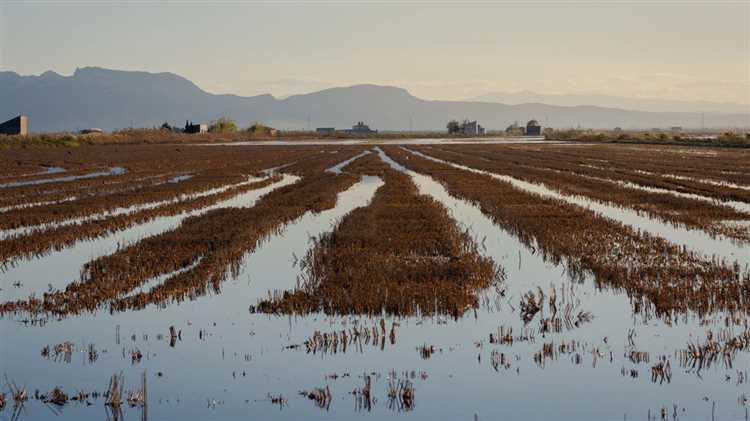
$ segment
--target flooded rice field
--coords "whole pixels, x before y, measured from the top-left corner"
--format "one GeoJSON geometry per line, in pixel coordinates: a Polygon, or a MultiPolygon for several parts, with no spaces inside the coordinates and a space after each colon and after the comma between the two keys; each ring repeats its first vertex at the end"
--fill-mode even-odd
{"type": "Polygon", "coordinates": [[[304,144],[292,145],[136,145],[7,151],[0,160],[0,335],[0,420],[346,419],[585,420],[748,420],[750,384],[750,152],[728,149],[527,143],[304,144]]]}

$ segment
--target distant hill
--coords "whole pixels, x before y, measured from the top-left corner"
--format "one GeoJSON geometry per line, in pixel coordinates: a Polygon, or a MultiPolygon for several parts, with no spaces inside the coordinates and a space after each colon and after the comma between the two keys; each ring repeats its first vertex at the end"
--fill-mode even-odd
{"type": "Polygon", "coordinates": [[[648,98],[631,98],[607,95],[585,94],[566,94],[562,95],[542,94],[531,91],[521,91],[508,93],[490,93],[470,99],[474,101],[511,104],[536,103],[544,103],[549,105],[568,106],[588,105],[602,107],[654,112],[724,113],[729,114],[745,114],[750,113],[750,106],[741,104],[725,102],[695,101],[671,100],[648,98]]]}
{"type": "MultiPolygon", "coordinates": [[[[154,73],[111,70],[93,67],[78,68],[72,76],[62,76],[51,71],[38,76],[21,76],[14,72],[0,72],[0,121],[21,114],[29,115],[31,132],[63,131],[97,127],[107,130],[132,126],[137,127],[157,126],[166,121],[180,125],[187,119],[197,122],[207,122],[226,115],[244,126],[258,120],[275,127],[289,129],[305,129],[310,121],[312,128],[323,126],[347,128],[360,119],[379,130],[405,130],[411,127],[416,130],[443,130],[449,119],[475,119],[489,129],[503,129],[516,120],[523,123],[532,118],[552,127],[635,128],[667,127],[672,126],[701,127],[700,113],[676,112],[649,112],[592,106],[565,106],[530,103],[511,105],[478,101],[436,101],[419,99],[402,88],[371,85],[361,85],[328,89],[317,92],[280,99],[267,95],[244,97],[233,95],[216,95],[204,91],[187,79],[171,73],[154,73]]],[[[704,120],[707,127],[750,127],[750,112],[729,114],[707,113],[704,120]]]]}

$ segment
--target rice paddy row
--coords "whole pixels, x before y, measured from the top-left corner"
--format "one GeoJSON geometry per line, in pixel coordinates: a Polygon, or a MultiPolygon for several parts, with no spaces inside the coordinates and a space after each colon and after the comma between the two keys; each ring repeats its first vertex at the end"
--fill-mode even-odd
{"type": "MultiPolygon", "coordinates": [[[[722,419],[737,419],[735,401],[747,409],[748,295],[749,273],[724,262],[708,260],[665,241],[575,205],[534,195],[496,179],[424,159],[397,147],[385,147],[387,154],[408,168],[438,180],[454,198],[449,198],[428,178],[395,171],[371,152],[343,166],[337,165],[362,153],[363,147],[322,146],[295,148],[172,146],[142,147],[158,154],[142,164],[111,156],[79,168],[83,173],[113,166],[127,167],[128,173],[30,188],[19,204],[91,191],[80,203],[96,203],[111,194],[155,189],[180,200],[161,206],[64,226],[65,218],[40,231],[0,243],[0,248],[20,268],[47,268],[51,251],[118,236],[117,230],[143,231],[105,250],[84,266],[81,279],[35,298],[0,304],[7,327],[19,325],[7,351],[17,367],[8,366],[10,376],[43,386],[38,394],[13,386],[16,393],[0,395],[14,409],[25,406],[33,418],[49,408],[65,408],[69,417],[85,416],[75,401],[100,407],[94,396],[104,397],[107,410],[151,404],[152,417],[178,413],[226,417],[235,403],[261,402],[253,411],[286,409],[291,401],[293,415],[320,409],[341,415],[340,399],[350,397],[356,411],[416,411],[424,416],[453,389],[488,400],[497,386],[506,388],[509,399],[522,400],[529,386],[535,387],[533,400],[556,404],[554,385],[569,383],[571,375],[606,395],[630,392],[636,383],[649,388],[649,397],[633,396],[629,407],[616,400],[613,412],[652,414],[705,414],[701,405],[716,398],[722,419]],[[190,178],[158,188],[176,175],[216,176],[227,190],[202,197],[176,194],[190,178]],[[118,369],[150,373],[157,378],[146,397],[144,380],[127,391],[121,374],[99,385],[118,369]],[[365,184],[376,191],[369,204],[355,209],[348,193],[365,184]],[[190,159],[178,164],[159,164],[157,159],[177,147],[190,159]],[[266,286],[283,290],[301,273],[299,286],[258,302],[266,286]],[[237,186],[236,181],[271,167],[280,167],[253,183],[237,186]],[[428,375],[399,374],[415,365],[430,371],[431,385],[418,386],[428,375]],[[628,293],[633,311],[674,317],[661,320],[634,317],[622,290],[628,293]],[[140,311],[67,317],[103,309],[140,311]],[[186,301],[214,292],[218,296],[167,306],[174,301],[186,301]],[[307,242],[303,231],[328,232],[307,242]],[[120,343],[120,322],[130,338],[128,343],[120,343]],[[30,327],[16,324],[31,310],[30,327]],[[196,373],[201,373],[201,384],[186,388],[196,373]],[[143,323],[161,328],[141,335],[143,323]],[[476,220],[467,232],[456,223],[476,220]],[[677,392],[684,407],[672,406],[677,392]],[[179,216],[160,226],[162,216],[179,216]],[[569,264],[567,272],[549,263],[569,264]],[[462,208],[457,198],[476,204],[462,208]],[[330,215],[345,215],[332,225],[330,215]],[[338,175],[325,171],[334,167],[343,171],[338,175]],[[302,409],[292,401],[299,393],[302,409]],[[504,280],[501,263],[510,275],[504,280]],[[228,201],[226,210],[214,206],[228,201]],[[621,332],[628,330],[628,345],[621,332]]],[[[518,158],[527,146],[487,146],[481,157],[473,145],[418,149],[475,168],[492,161],[537,180],[545,173],[562,174],[567,165],[518,158]]],[[[3,279],[34,284],[32,271],[18,270],[3,279]]],[[[603,185],[573,184],[582,171],[572,169],[566,183],[581,189],[600,189],[603,185]]],[[[554,148],[547,160],[591,147],[554,148]]],[[[470,415],[474,409],[459,399],[454,410],[470,415]]],[[[143,156],[147,152],[130,152],[119,146],[124,156],[143,156]]],[[[653,173],[640,177],[670,180],[653,173]]],[[[47,163],[63,166],[59,157],[47,163]]],[[[573,398],[595,392],[584,389],[573,398]]],[[[654,153],[666,161],[668,152],[654,153]]],[[[581,160],[594,166],[594,157],[581,160]]]]}
{"type": "Polygon", "coordinates": [[[635,168],[644,170],[655,169],[663,169],[665,174],[669,173],[683,175],[698,179],[722,180],[743,184],[742,180],[747,180],[744,184],[750,184],[750,171],[741,164],[747,159],[748,151],[740,149],[725,148],[685,147],[663,147],[642,145],[638,146],[612,145],[583,145],[580,151],[565,151],[563,147],[553,146],[548,151],[571,157],[576,154],[582,160],[610,162],[627,167],[629,162],[635,168]]]}
{"type": "MultiPolygon", "coordinates": [[[[189,169],[181,165],[169,171],[174,174],[178,170],[191,171],[192,177],[177,183],[159,183],[123,191],[110,191],[103,195],[80,197],[75,200],[59,203],[54,206],[42,206],[5,212],[0,223],[0,229],[11,229],[20,227],[54,223],[87,215],[104,213],[133,206],[166,201],[188,195],[206,191],[245,180],[248,175],[254,175],[261,170],[299,159],[299,152],[262,154],[260,159],[250,163],[234,160],[229,160],[219,165],[209,160],[189,169]]],[[[65,188],[81,189],[77,182],[72,182],[65,188]]],[[[35,195],[34,200],[40,200],[35,195]]]]}
{"type": "Polygon", "coordinates": [[[305,276],[299,288],[261,302],[253,310],[258,312],[281,313],[372,314],[412,315],[437,313],[458,316],[478,304],[476,293],[501,279],[501,273],[491,260],[480,256],[471,238],[459,229],[444,207],[431,198],[418,194],[416,186],[407,175],[397,172],[384,163],[373,153],[356,161],[345,169],[349,173],[376,174],[385,181],[368,206],[356,209],[342,219],[334,230],[317,239],[302,262],[305,276]]]}
{"type": "MultiPolygon", "coordinates": [[[[549,147],[539,148],[513,146],[503,149],[508,153],[516,156],[520,154],[532,159],[543,158],[548,161],[539,165],[575,164],[581,169],[592,169],[591,175],[631,180],[636,183],[651,187],[659,187],[680,192],[699,194],[723,200],[734,200],[747,202],[750,176],[746,163],[750,156],[747,151],[716,148],[676,148],[632,147],[603,145],[594,147],[580,146],[574,151],[553,145],[549,147]]],[[[495,153],[500,151],[490,146],[487,151],[495,153]]],[[[477,148],[467,148],[475,153],[477,148]]]]}
{"type": "Polygon", "coordinates": [[[148,304],[204,293],[210,285],[217,289],[230,267],[237,264],[245,253],[254,249],[259,241],[308,211],[317,212],[334,206],[337,193],[346,189],[357,181],[357,177],[346,175],[337,176],[323,172],[324,169],[347,157],[355,155],[353,151],[348,153],[322,155],[291,166],[288,171],[302,174],[302,179],[297,183],[277,189],[265,196],[254,207],[217,209],[201,215],[187,218],[178,228],[143,240],[86,264],[80,281],[69,284],[64,291],[45,293],[42,298],[3,304],[0,308],[3,312],[21,310],[37,312],[49,312],[60,315],[94,310],[107,302],[117,309],[140,308],[148,304]],[[199,263],[187,271],[176,274],[148,292],[125,297],[126,293],[154,277],[188,267],[200,258],[199,263]]]}
{"type": "Polygon", "coordinates": [[[566,261],[570,269],[594,273],[597,284],[625,289],[631,295],[634,312],[648,311],[651,303],[657,316],[690,310],[702,315],[721,310],[736,311],[746,315],[750,309],[750,274],[747,270],[718,261],[710,261],[659,238],[602,217],[591,211],[557,200],[522,191],[510,184],[485,175],[472,173],[417,156],[397,147],[389,147],[385,151],[401,164],[432,177],[442,183],[452,195],[473,202],[499,225],[515,235],[531,247],[540,249],[546,257],[555,262],[566,261]]]}
{"type": "Polygon", "coordinates": [[[58,250],[72,245],[78,242],[97,238],[150,221],[158,217],[171,216],[202,209],[249,191],[265,187],[280,180],[280,176],[274,176],[250,183],[231,186],[226,190],[213,194],[180,201],[153,208],[145,209],[121,215],[107,217],[102,219],[37,230],[28,235],[19,235],[0,241],[0,261],[9,264],[13,259],[41,256],[53,250],[58,250]]]}
{"type": "MultiPolygon", "coordinates": [[[[652,176],[624,173],[581,167],[574,163],[559,162],[554,156],[545,156],[545,152],[530,153],[486,150],[458,150],[454,148],[420,148],[430,155],[479,169],[509,176],[528,182],[543,184],[564,194],[581,196],[635,210],[670,223],[683,225],[690,228],[703,230],[712,235],[723,235],[739,240],[750,242],[750,228],[726,225],[725,221],[750,221],[750,213],[726,205],[720,200],[733,196],[722,187],[710,186],[705,190],[681,188],[668,181],[660,182],[652,176]],[[696,195],[699,193],[712,195],[701,200],[686,195],[696,195]]],[[[750,210],[750,202],[746,208],[750,210]]],[[[749,190],[747,196],[750,201],[749,190]]]]}
{"type": "MultiPolygon", "coordinates": [[[[477,303],[472,291],[486,287],[497,274],[491,263],[480,258],[467,235],[460,232],[440,204],[416,193],[416,186],[405,176],[390,169],[373,155],[360,158],[346,168],[348,174],[331,179],[349,181],[316,197],[313,190],[330,178],[322,170],[357,154],[354,147],[345,154],[318,153],[285,168],[285,172],[303,174],[303,181],[271,194],[257,206],[261,208],[289,190],[304,189],[312,200],[328,200],[353,183],[352,174],[378,174],[387,181],[370,205],[347,216],[334,231],[320,238],[304,260],[307,279],[300,289],[260,303],[256,310],[267,312],[379,313],[382,309],[397,315],[438,312],[458,314],[477,303]],[[404,232],[404,221],[415,228],[404,232]]],[[[522,192],[505,183],[455,169],[414,156],[394,147],[387,151],[408,167],[432,176],[446,184],[452,194],[478,204],[486,214],[530,244],[537,245],[555,260],[565,258],[575,269],[593,271],[599,283],[621,287],[649,298],[658,313],[687,309],[707,313],[720,308],[747,312],[748,273],[722,262],[706,261],[661,239],[608,220],[574,206],[522,192]],[[584,226],[591,241],[580,241],[584,226]]],[[[33,308],[65,313],[70,311],[58,301],[90,301],[89,310],[108,300],[122,308],[139,307],[155,300],[144,299],[144,293],[123,298],[124,294],[154,277],[184,269],[201,258],[199,266],[173,276],[163,285],[155,288],[151,297],[186,296],[204,288],[185,287],[220,282],[226,272],[218,262],[228,265],[275,228],[296,218],[303,209],[317,209],[314,201],[277,220],[259,222],[262,227],[245,246],[234,243],[232,257],[216,257],[216,239],[206,240],[207,232],[224,229],[221,237],[232,238],[232,224],[255,209],[226,209],[187,219],[179,229],[150,238],[87,264],[83,283],[68,286],[76,291],[57,291],[25,304],[6,304],[2,309],[33,308]],[[107,286],[120,277],[131,280],[110,291],[107,286]],[[99,292],[88,294],[84,290],[92,287],[99,292]]],[[[153,218],[201,208],[238,193],[270,184],[270,179],[217,194],[90,222],[53,228],[3,241],[2,258],[32,256],[137,224],[153,218]]],[[[430,149],[437,157],[461,158],[461,163],[485,169],[494,156],[483,158],[430,149]]],[[[259,162],[263,165],[290,158],[282,152],[259,162]]],[[[638,309],[643,303],[636,301],[633,305],[638,309]]],[[[522,167],[504,166],[515,171],[522,167]]]]}
{"type": "Polygon", "coordinates": [[[205,173],[209,176],[220,177],[224,175],[251,174],[256,171],[290,162],[319,153],[320,148],[277,148],[271,147],[238,156],[235,148],[131,145],[126,147],[88,147],[63,151],[57,150],[20,150],[4,151],[8,158],[23,162],[43,163],[65,169],[65,173],[57,174],[61,178],[74,168],[85,167],[84,172],[92,172],[102,168],[118,167],[127,170],[120,174],[62,182],[1,189],[0,208],[29,203],[55,201],[74,195],[83,198],[93,195],[100,196],[114,193],[131,191],[135,188],[142,188],[163,183],[177,176],[187,174],[196,175],[205,173]]]}

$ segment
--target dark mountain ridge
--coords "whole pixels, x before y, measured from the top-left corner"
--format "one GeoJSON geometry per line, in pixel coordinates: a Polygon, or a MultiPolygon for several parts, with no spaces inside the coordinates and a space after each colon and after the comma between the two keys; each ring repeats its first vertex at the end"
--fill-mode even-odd
{"type": "Polygon", "coordinates": [[[10,71],[0,72],[0,121],[22,114],[29,115],[31,130],[35,132],[70,131],[93,127],[109,130],[127,127],[146,127],[157,126],[166,121],[180,125],[186,120],[206,122],[225,116],[234,119],[242,127],[258,120],[277,128],[300,129],[328,126],[346,128],[361,120],[380,130],[443,130],[448,120],[455,118],[477,120],[488,129],[503,129],[515,121],[522,124],[534,117],[544,125],[553,127],[626,128],[647,128],[681,126],[686,128],[707,127],[750,127],[750,113],[724,114],[706,114],[703,121],[700,113],[676,112],[650,112],[591,106],[561,106],[533,103],[512,105],[475,101],[444,101],[419,99],[402,88],[367,84],[326,89],[321,91],[278,99],[268,94],[248,97],[208,93],[190,81],[176,74],[110,70],[96,67],[78,68],[70,77],[49,71],[37,76],[22,76],[10,71]]]}

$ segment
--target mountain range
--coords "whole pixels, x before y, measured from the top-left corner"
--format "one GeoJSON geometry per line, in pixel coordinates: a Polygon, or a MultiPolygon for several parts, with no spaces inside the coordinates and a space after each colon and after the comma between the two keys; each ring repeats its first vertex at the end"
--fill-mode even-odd
{"type": "Polygon", "coordinates": [[[676,100],[649,98],[632,98],[617,96],[597,94],[543,94],[527,90],[516,92],[504,92],[490,93],[469,99],[475,101],[507,104],[511,105],[527,103],[542,103],[550,105],[567,106],[575,106],[584,104],[605,107],[654,112],[722,113],[737,114],[750,113],[750,105],[727,102],[676,100]]]}
{"type": "Polygon", "coordinates": [[[544,126],[562,128],[579,126],[590,128],[660,128],[679,126],[686,128],[713,127],[750,127],[750,111],[738,109],[734,112],[710,112],[707,106],[704,115],[696,111],[658,112],[592,105],[554,104],[542,103],[543,98],[517,103],[501,103],[490,97],[467,101],[428,100],[417,98],[404,89],[390,86],[360,85],[333,88],[302,95],[295,95],[280,99],[268,94],[249,97],[206,92],[190,81],[176,74],[113,70],[96,67],[78,68],[70,77],[49,71],[37,76],[23,76],[11,71],[0,71],[0,121],[22,114],[29,116],[30,130],[36,132],[70,131],[93,127],[109,130],[128,127],[148,127],[160,125],[164,122],[180,125],[189,120],[196,122],[208,122],[224,116],[234,119],[242,127],[257,121],[282,129],[300,129],[320,127],[348,128],[357,121],[362,121],[379,130],[443,130],[450,119],[475,119],[488,129],[503,129],[515,121],[524,124],[527,120],[536,119],[544,126]]]}

